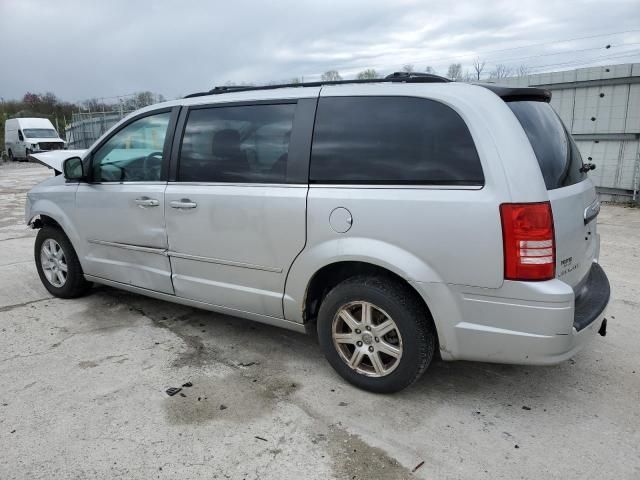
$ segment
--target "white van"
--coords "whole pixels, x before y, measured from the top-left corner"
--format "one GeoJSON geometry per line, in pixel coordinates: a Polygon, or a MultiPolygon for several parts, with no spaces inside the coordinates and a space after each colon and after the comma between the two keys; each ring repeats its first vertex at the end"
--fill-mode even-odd
{"type": "Polygon", "coordinates": [[[20,159],[27,160],[30,154],[44,151],[57,150],[61,150],[65,148],[66,142],[60,138],[52,123],[47,118],[15,118],[13,119],[8,119],[5,124],[5,148],[10,160],[16,160],[20,159]]]}

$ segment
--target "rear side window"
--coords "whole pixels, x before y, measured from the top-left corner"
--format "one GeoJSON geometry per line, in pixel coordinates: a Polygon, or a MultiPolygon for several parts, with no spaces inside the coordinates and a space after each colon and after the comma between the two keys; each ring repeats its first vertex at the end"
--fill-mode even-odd
{"type": "Polygon", "coordinates": [[[460,116],[448,106],[432,100],[409,97],[368,97],[323,97],[319,102],[314,131],[310,171],[310,182],[315,183],[369,184],[484,185],[484,178],[479,158],[469,130],[460,116]]]}
{"type": "Polygon", "coordinates": [[[507,103],[521,124],[532,146],[538,161],[546,186],[548,190],[560,188],[578,183],[586,178],[586,173],[581,172],[583,162],[579,151],[573,140],[560,119],[548,103],[532,101],[520,101],[507,103]]]}
{"type": "Polygon", "coordinates": [[[181,148],[178,170],[178,181],[195,182],[285,183],[289,146],[296,104],[278,104],[205,108],[195,109],[190,112],[187,121],[181,148]]]}

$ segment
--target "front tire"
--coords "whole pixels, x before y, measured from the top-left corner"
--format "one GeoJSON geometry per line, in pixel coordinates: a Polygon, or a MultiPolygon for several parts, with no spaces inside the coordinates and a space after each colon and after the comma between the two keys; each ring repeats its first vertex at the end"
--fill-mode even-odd
{"type": "Polygon", "coordinates": [[[35,262],[40,279],[47,290],[53,295],[60,298],[75,298],[85,294],[92,284],[86,281],[79,261],[75,251],[68,238],[61,229],[51,226],[45,226],[38,231],[34,249],[35,262]]]}
{"type": "Polygon", "coordinates": [[[428,311],[409,287],[391,278],[367,276],[357,276],[344,281],[332,289],[324,299],[319,310],[317,326],[319,342],[325,356],[334,369],[349,382],[363,389],[378,393],[393,393],[408,387],[422,375],[433,358],[436,342],[436,333],[428,311]]]}

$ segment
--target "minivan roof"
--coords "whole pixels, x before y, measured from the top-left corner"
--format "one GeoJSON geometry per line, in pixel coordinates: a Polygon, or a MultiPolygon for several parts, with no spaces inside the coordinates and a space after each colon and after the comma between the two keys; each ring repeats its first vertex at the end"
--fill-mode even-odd
{"type": "MultiPolygon", "coordinates": [[[[437,75],[424,73],[395,72],[383,78],[309,82],[255,86],[217,86],[206,92],[199,92],[188,95],[183,98],[191,98],[205,96],[248,91],[271,90],[285,88],[317,87],[333,85],[377,83],[451,83],[451,80],[437,75]]],[[[551,98],[551,92],[547,90],[533,87],[511,87],[490,83],[479,83],[472,83],[490,90],[506,102],[523,100],[549,102],[551,98]]]]}

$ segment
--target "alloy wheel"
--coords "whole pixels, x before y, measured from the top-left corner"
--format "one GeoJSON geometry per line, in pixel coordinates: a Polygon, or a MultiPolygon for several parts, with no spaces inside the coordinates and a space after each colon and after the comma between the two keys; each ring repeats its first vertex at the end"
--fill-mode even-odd
{"type": "Polygon", "coordinates": [[[64,286],[67,279],[68,267],[62,247],[53,239],[49,238],[44,241],[41,247],[40,258],[42,269],[48,282],[55,287],[60,288],[64,286]]]}
{"type": "Polygon", "coordinates": [[[360,301],[348,303],[339,308],[332,322],[332,337],[334,345],[342,360],[353,370],[361,374],[372,377],[383,377],[394,371],[400,363],[403,351],[402,340],[399,329],[391,317],[383,310],[370,302],[360,301]]]}

